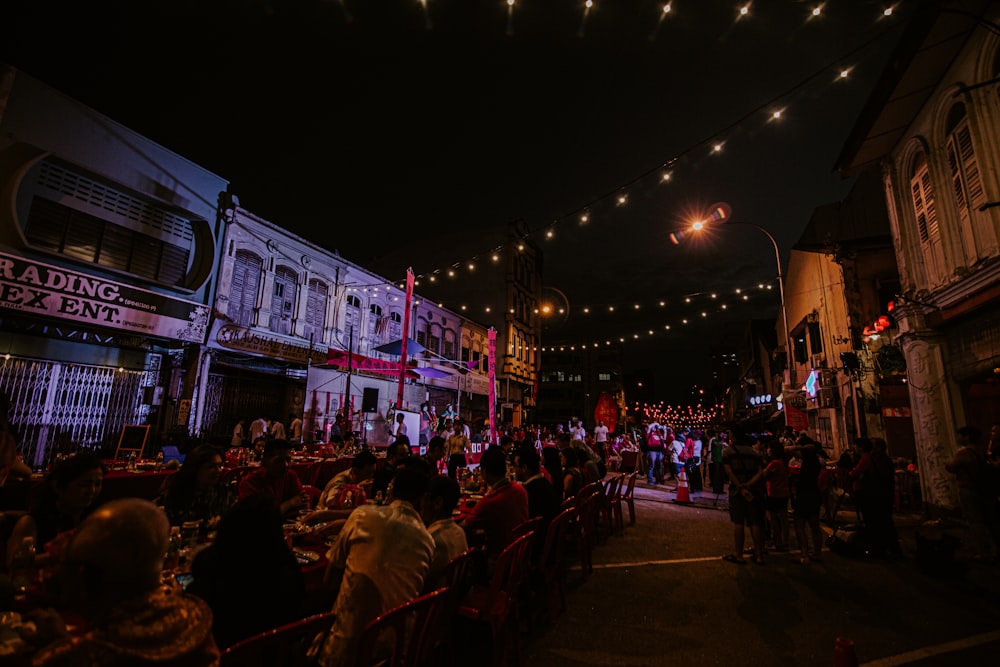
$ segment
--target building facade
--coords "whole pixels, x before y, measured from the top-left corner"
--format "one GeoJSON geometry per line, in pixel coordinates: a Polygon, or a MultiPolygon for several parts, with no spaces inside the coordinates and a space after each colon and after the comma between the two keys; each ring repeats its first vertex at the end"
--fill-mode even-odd
{"type": "Polygon", "coordinates": [[[0,300],[0,389],[12,399],[11,419],[20,434],[25,461],[40,469],[58,452],[84,447],[112,457],[127,425],[146,425],[142,441],[151,445],[175,432],[187,433],[196,420],[197,382],[208,332],[210,295],[217,264],[218,200],[228,182],[11,67],[0,66],[0,273],[3,279],[0,300]]]}
{"type": "Polygon", "coordinates": [[[484,360],[486,328],[414,294],[407,320],[405,288],[367,270],[236,205],[224,211],[226,232],[209,346],[211,363],[206,379],[204,429],[219,439],[228,435],[238,420],[250,421],[261,416],[285,422],[293,416],[302,416],[304,441],[328,440],[338,412],[349,408],[354,428],[371,444],[384,444],[390,437],[386,417],[393,409],[417,412],[426,401],[441,415],[449,404],[471,417],[474,409],[484,413],[488,385],[484,360]],[[400,401],[399,360],[406,323],[411,342],[400,401]],[[461,363],[466,356],[479,362],[472,369],[461,363]]]}
{"type": "Polygon", "coordinates": [[[1000,17],[996,2],[963,0],[943,9],[933,6],[912,21],[884,76],[874,92],[841,156],[839,168],[847,174],[874,165],[880,165],[904,299],[895,308],[903,354],[923,497],[931,507],[952,510],[958,505],[957,487],[944,466],[956,450],[955,430],[965,424],[975,425],[987,434],[990,424],[1000,420],[1000,256],[1000,37],[993,28],[1000,17]]]}

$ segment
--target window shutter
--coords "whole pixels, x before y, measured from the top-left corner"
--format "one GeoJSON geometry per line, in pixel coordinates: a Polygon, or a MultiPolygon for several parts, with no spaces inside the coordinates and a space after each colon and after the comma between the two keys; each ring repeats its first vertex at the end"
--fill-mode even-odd
{"type": "Polygon", "coordinates": [[[248,328],[251,324],[253,311],[256,300],[262,263],[261,259],[254,254],[243,251],[236,252],[228,309],[228,316],[240,326],[248,328]]]}

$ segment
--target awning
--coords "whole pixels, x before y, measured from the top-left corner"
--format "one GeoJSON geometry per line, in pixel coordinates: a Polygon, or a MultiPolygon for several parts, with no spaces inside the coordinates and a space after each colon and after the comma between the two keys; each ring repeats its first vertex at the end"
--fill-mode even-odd
{"type": "Polygon", "coordinates": [[[410,370],[421,377],[438,379],[451,376],[452,373],[441,369],[430,367],[415,367],[410,370]]]}
{"type": "MultiPolygon", "coordinates": [[[[400,340],[377,346],[374,350],[381,353],[398,356],[402,355],[402,340],[400,340]]],[[[423,352],[427,349],[412,339],[407,339],[407,352],[408,356],[423,352]]]]}

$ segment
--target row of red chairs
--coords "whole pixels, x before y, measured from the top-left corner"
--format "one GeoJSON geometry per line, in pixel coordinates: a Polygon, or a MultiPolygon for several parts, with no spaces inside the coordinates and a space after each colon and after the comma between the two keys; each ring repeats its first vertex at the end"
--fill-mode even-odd
{"type": "MultiPolygon", "coordinates": [[[[592,572],[591,550],[597,541],[625,528],[622,505],[629,507],[629,526],[635,523],[633,492],[637,473],[620,474],[586,486],[573,498],[566,501],[558,514],[545,526],[540,518],[530,519],[515,529],[513,541],[498,555],[486,584],[471,583],[474,561],[484,557],[481,548],[471,549],[452,560],[439,578],[428,582],[422,595],[381,615],[366,626],[360,639],[358,667],[406,667],[457,666],[456,620],[481,626],[491,637],[495,666],[521,662],[521,612],[534,603],[552,624],[566,608],[567,547],[575,545],[585,578],[592,572]],[[376,646],[384,645],[385,637],[390,638],[391,656],[376,655],[376,646]]],[[[220,667],[289,667],[307,664],[305,654],[316,636],[328,630],[335,619],[332,612],[312,616],[244,640],[223,652],[220,667]]]]}

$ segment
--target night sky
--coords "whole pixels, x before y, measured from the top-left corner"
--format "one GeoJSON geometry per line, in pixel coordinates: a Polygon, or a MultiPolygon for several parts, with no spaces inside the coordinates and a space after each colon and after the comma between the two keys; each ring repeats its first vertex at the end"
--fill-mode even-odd
{"type": "MultiPolygon", "coordinates": [[[[705,239],[672,244],[668,236],[717,200],[731,203],[735,219],[761,224],[775,234],[785,258],[816,207],[843,198],[852,183],[833,172],[833,164],[916,0],[897,2],[892,16],[883,16],[888,1],[828,0],[814,17],[815,1],[757,0],[739,17],[742,1],[675,0],[666,14],[661,1],[596,0],[589,10],[578,0],[516,0],[510,20],[506,0],[177,0],[111,1],[15,0],[0,25],[2,59],[229,180],[244,207],[359,264],[407,254],[390,278],[400,279],[408,265],[424,274],[491,250],[474,243],[513,220],[525,220],[545,252],[545,283],[567,294],[571,317],[545,334],[549,342],[577,343],[657,329],[687,316],[685,297],[710,316],[627,346],[629,372],[655,369],[658,395],[680,401],[693,383],[707,384],[707,346],[751,317],[773,317],[778,308],[777,291],[722,314],[708,293],[729,294],[775,277],[774,253],[766,237],[746,227],[726,228],[705,239]]],[[[455,307],[424,282],[418,290],[455,307]]]]}

